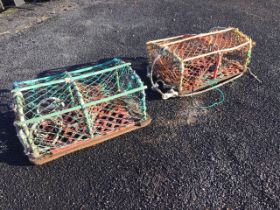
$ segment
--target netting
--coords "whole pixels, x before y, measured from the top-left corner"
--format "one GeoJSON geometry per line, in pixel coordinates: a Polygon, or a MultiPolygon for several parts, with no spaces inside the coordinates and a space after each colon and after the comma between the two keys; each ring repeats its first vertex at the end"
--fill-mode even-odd
{"type": "Polygon", "coordinates": [[[185,35],[147,42],[147,48],[150,65],[148,72],[153,88],[162,94],[164,99],[176,96],[186,96],[201,93],[219,86],[239,77],[245,72],[250,61],[253,43],[251,39],[236,28],[217,28],[212,30],[208,33],[196,35],[193,34],[185,35]],[[213,81],[217,81],[214,87],[212,81],[213,81]]]}
{"type": "Polygon", "coordinates": [[[132,69],[129,63],[125,63],[117,58],[111,61],[98,65],[34,80],[15,83],[13,92],[16,104],[16,126],[18,130],[18,134],[27,154],[34,159],[42,158],[45,155],[58,153],[70,146],[81,144],[85,142],[99,140],[101,138],[119,133],[131,127],[139,126],[148,119],[146,111],[144,86],[137,74],[132,69]]]}

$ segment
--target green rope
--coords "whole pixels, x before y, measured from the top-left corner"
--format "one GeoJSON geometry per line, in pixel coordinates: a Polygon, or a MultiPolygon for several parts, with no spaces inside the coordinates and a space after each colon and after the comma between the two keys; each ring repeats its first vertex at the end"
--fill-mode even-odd
{"type": "Polygon", "coordinates": [[[216,87],[216,85],[220,80],[223,76],[223,74],[221,74],[219,79],[219,77],[218,77],[212,81],[208,80],[210,79],[205,78],[206,80],[214,89],[215,90],[220,94],[220,100],[217,102],[215,102],[208,106],[199,106],[199,108],[206,109],[210,109],[215,107],[223,103],[225,99],[225,98],[224,94],[220,88],[216,87]]]}
{"type": "Polygon", "coordinates": [[[248,55],[247,53],[248,58],[247,65],[250,64],[252,55],[252,50],[251,49],[248,51],[248,55]]]}

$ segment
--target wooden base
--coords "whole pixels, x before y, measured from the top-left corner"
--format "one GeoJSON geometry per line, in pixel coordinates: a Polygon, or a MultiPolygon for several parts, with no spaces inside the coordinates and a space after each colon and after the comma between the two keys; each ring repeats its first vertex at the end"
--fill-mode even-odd
{"type": "Polygon", "coordinates": [[[52,154],[45,155],[41,157],[37,158],[30,156],[29,155],[29,159],[33,164],[37,165],[41,165],[73,152],[98,144],[110,139],[137,129],[142,128],[150,124],[151,120],[150,116],[146,121],[142,122],[139,126],[134,125],[124,128],[122,128],[118,130],[107,135],[101,136],[98,137],[90,140],[82,141],[77,142],[63,148],[52,150],[52,154]]]}

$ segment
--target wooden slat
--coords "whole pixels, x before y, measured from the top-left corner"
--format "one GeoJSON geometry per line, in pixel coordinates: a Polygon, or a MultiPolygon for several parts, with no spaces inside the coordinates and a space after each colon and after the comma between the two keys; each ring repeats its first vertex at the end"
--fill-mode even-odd
{"type": "Polygon", "coordinates": [[[140,124],[139,126],[137,125],[132,125],[125,128],[121,128],[107,135],[97,137],[91,140],[89,140],[82,142],[78,142],[61,149],[57,152],[53,154],[45,155],[40,158],[34,158],[30,156],[29,155],[29,159],[33,164],[37,165],[41,165],[73,152],[80,150],[84,148],[90,147],[108,140],[118,136],[132,131],[146,126],[150,124],[151,123],[151,119],[149,116],[148,119],[140,124]]]}

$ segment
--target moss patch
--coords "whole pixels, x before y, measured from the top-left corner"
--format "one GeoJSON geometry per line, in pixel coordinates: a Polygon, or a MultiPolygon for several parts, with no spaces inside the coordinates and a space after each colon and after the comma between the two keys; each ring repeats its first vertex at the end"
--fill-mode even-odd
{"type": "Polygon", "coordinates": [[[2,16],[8,16],[13,14],[19,10],[16,8],[8,8],[8,9],[2,12],[1,15],[2,16]]]}

